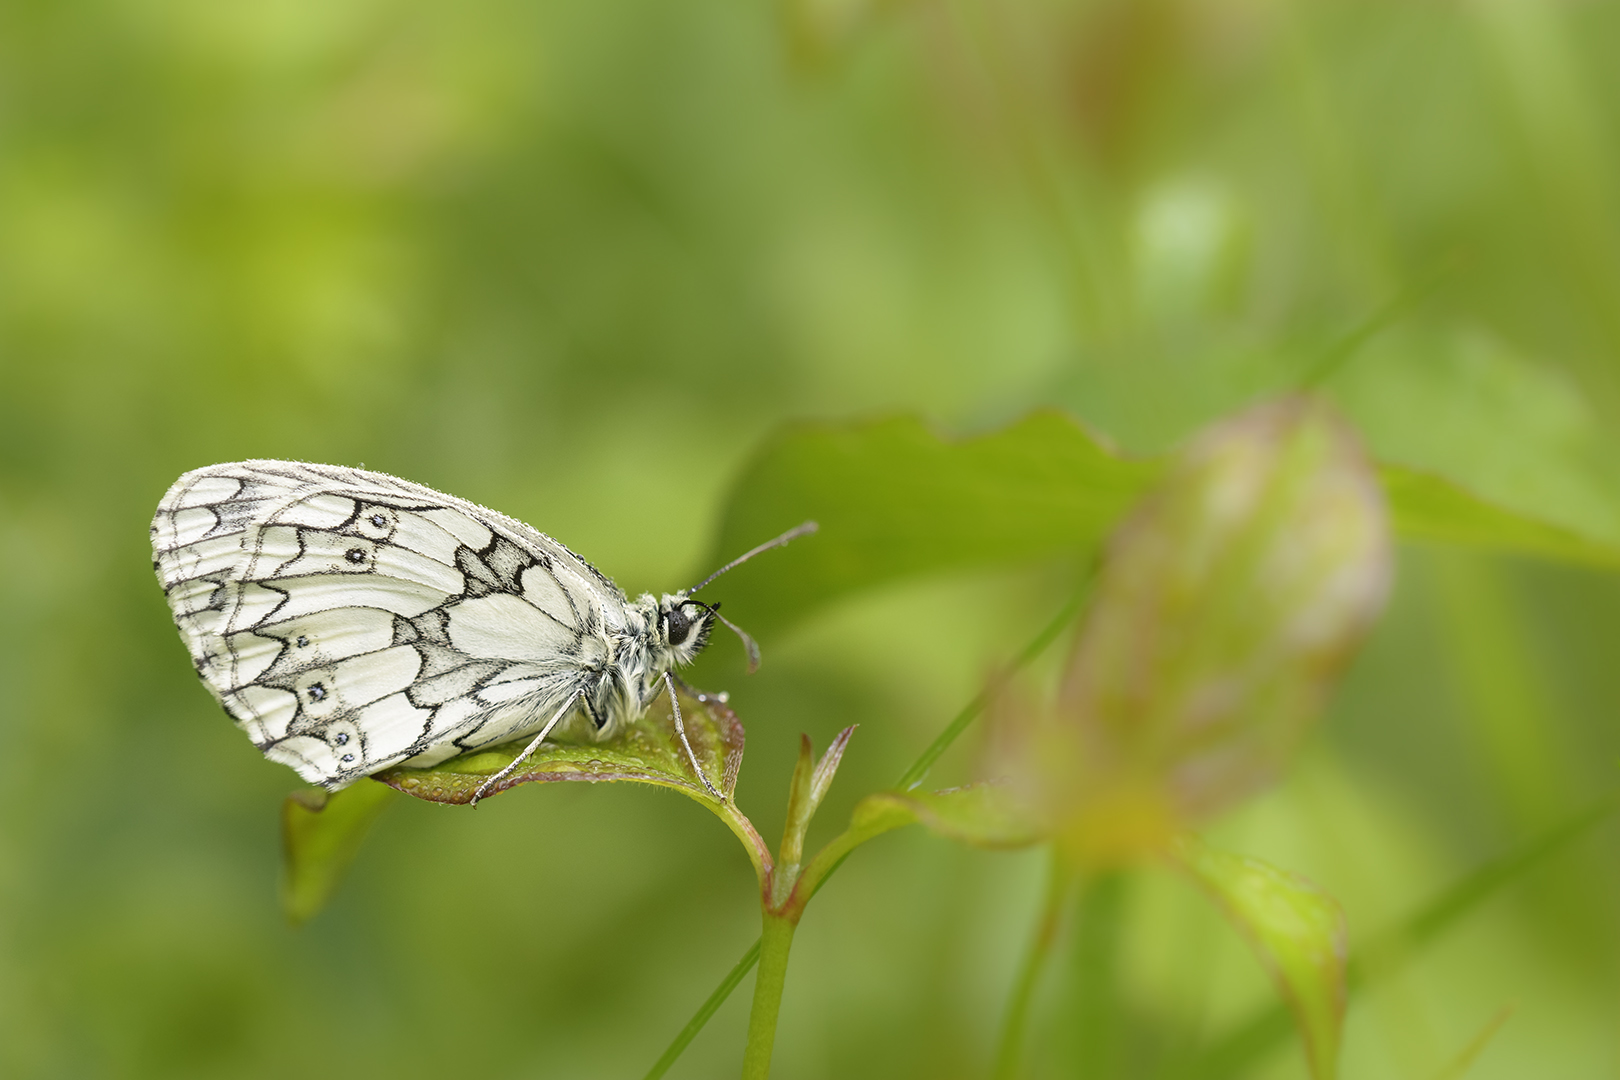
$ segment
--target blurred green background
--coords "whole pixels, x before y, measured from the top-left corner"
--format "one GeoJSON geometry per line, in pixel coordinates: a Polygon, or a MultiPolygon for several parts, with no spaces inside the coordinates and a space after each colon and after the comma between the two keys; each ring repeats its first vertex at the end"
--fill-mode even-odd
{"type": "MultiPolygon", "coordinates": [[[[789,0],[784,6],[722,2],[3,0],[0,10],[0,1072],[19,1077],[640,1076],[758,931],[751,873],[735,842],[696,805],[650,789],[531,786],[469,814],[410,802],[384,817],[331,909],[295,932],[276,909],[277,805],[296,777],[260,759],[195,683],[150,569],[145,527],[164,488],[186,468],[256,455],[366,464],[505,510],[567,541],[632,590],[677,588],[713,568],[716,512],[754,444],[783,419],[919,411],[954,433],[985,430],[1041,404],[1067,408],[1132,451],[1162,450],[1221,412],[1305,380],[1357,329],[1378,328],[1323,384],[1382,457],[1439,471],[1505,505],[1620,541],[1620,5],[1533,0],[789,0]]],[[[1219,824],[1211,839],[1308,874],[1343,901],[1357,938],[1394,921],[1457,876],[1616,783],[1620,582],[1593,572],[1406,547],[1391,610],[1289,782],[1219,824]]],[[[1039,890],[1042,856],[970,853],[913,830],[863,848],[810,909],[794,951],[777,1050],[778,1077],[982,1077],[1039,890]]],[[[1057,606],[1074,568],[1023,565],[846,600],[764,643],[765,669],[745,679],[736,643],[718,639],[692,681],[728,689],[751,734],[739,802],[775,836],[797,737],[862,723],[821,824],[896,776],[937,729],[1057,606]]],[[[1500,1007],[1518,1007],[1470,1077],[1620,1077],[1620,837],[1612,826],[1557,857],[1351,1009],[1346,1076],[1434,1078],[1500,1007]]],[[[1114,995],[1083,992],[1076,943],[1041,992],[1033,1074],[1150,1077],[1158,1052],[1218,1033],[1272,993],[1244,946],[1182,884],[1145,871],[1114,886],[1114,995]]],[[[729,1002],[670,1075],[733,1075],[748,1011],[746,991],[729,1002]]],[[[934,775],[944,783],[974,774],[972,737],[934,775]]],[[[1250,1075],[1303,1076],[1291,1049],[1250,1075]]]]}

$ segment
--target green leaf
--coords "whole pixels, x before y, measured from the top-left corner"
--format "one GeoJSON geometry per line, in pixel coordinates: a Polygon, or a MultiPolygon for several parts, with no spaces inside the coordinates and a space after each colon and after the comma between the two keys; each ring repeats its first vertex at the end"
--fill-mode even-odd
{"type": "MultiPolygon", "coordinates": [[[[716,565],[808,518],[821,523],[819,536],[739,567],[714,587],[747,625],[760,633],[783,627],[848,593],[908,577],[1091,552],[1164,470],[1161,461],[1124,458],[1066,414],[1042,410],[995,432],[966,439],[949,438],[915,417],[899,416],[864,422],[793,424],[765,440],[730,491],[711,561],[716,565]]],[[[1620,547],[1481,499],[1440,477],[1395,466],[1382,468],[1395,534],[1417,542],[1454,544],[1595,566],[1620,567],[1620,547]]]]}
{"type": "MultiPolygon", "coordinates": [[[[597,744],[545,743],[518,767],[491,787],[482,798],[489,798],[523,784],[565,781],[605,782],[630,781],[671,788],[708,805],[721,805],[695,771],[682,742],[666,695],[654,702],[639,721],[611,741],[597,744]]],[[[427,769],[397,767],[377,775],[377,779],[401,792],[426,801],[466,805],[489,779],[512,763],[529,743],[528,737],[456,757],[427,769]]],[[[681,692],[681,715],[687,742],[708,780],[730,801],[744,752],[745,729],[721,696],[681,692]]]]}
{"type": "Polygon", "coordinates": [[[1027,847],[1046,839],[1044,824],[1017,792],[1007,784],[985,782],[942,791],[880,792],[861,801],[853,812],[851,830],[874,835],[915,822],[946,838],[976,846],[997,849],[1027,847]]]}
{"type": "Polygon", "coordinates": [[[1209,850],[1190,838],[1183,838],[1172,849],[1172,858],[1198,881],[1248,940],[1288,1004],[1304,1044],[1309,1067],[1314,1080],[1332,1080],[1336,1073],[1346,999],[1346,934],[1342,911],[1333,899],[1305,879],[1281,871],[1258,860],[1209,850]]]}
{"type": "MultiPolygon", "coordinates": [[[[570,781],[643,783],[673,789],[697,801],[719,816],[742,842],[763,885],[771,873],[772,856],[750,821],[734,805],[733,795],[744,752],[745,730],[721,695],[701,694],[683,687],[678,691],[684,743],[667,694],[652,703],[640,719],[611,741],[598,744],[546,743],[478,798],[489,798],[523,784],[570,781]],[[694,756],[703,776],[693,770],[694,756]]],[[[527,738],[464,755],[424,770],[398,767],[377,775],[376,779],[403,793],[432,802],[457,805],[470,804],[484,785],[518,758],[529,742],[527,738]]]]}
{"type": "Polygon", "coordinates": [[[981,783],[943,791],[879,792],[860,801],[852,812],[850,825],[812,858],[801,875],[792,895],[783,902],[784,909],[796,904],[801,910],[826,877],[857,847],[882,834],[917,822],[950,839],[987,848],[1017,848],[1040,842],[1048,835],[1044,822],[1036,819],[1018,793],[1005,783],[981,783]]]}
{"type": "MultiPolygon", "coordinates": [[[[1534,869],[1603,822],[1620,807],[1620,792],[1614,792],[1468,873],[1396,925],[1356,951],[1348,972],[1348,986],[1353,993],[1396,972],[1428,945],[1440,939],[1504,887],[1529,875],[1534,869]],[[1372,963],[1364,963],[1362,957],[1373,957],[1372,963]]],[[[1284,1011],[1265,1008],[1248,1020],[1233,1026],[1230,1032],[1173,1075],[1208,1080],[1224,1080],[1246,1075],[1254,1063],[1277,1046],[1287,1036],[1288,1026],[1284,1011]]]]}
{"type": "Polygon", "coordinates": [[[282,908],[290,921],[299,925],[320,911],[329,899],[377,816],[397,795],[386,786],[369,781],[361,781],[332,794],[318,789],[304,789],[289,794],[283,804],[282,821],[284,862],[281,894],[282,908]]]}
{"type": "Polygon", "coordinates": [[[917,418],[902,416],[861,423],[791,425],[766,441],[735,484],[722,515],[714,565],[808,518],[820,523],[819,535],[734,570],[716,587],[749,627],[768,632],[837,597],[896,579],[963,567],[1083,552],[1094,547],[1159,472],[1158,464],[1118,458],[1068,416],[1044,410],[990,435],[964,440],[947,439],[917,418]]]}
{"type": "Polygon", "coordinates": [[[1604,569],[1620,569],[1620,549],[1600,539],[1588,537],[1490,503],[1436,475],[1398,466],[1382,465],[1378,473],[1388,497],[1397,534],[1408,541],[1500,551],[1604,569]]]}

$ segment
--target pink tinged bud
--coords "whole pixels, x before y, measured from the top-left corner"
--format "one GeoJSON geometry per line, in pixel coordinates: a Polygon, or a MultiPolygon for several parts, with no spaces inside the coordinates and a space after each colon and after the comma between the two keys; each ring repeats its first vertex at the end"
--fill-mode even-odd
{"type": "Polygon", "coordinates": [[[1336,678],[1384,605],[1391,572],[1391,546],[1381,490],[1356,436],[1327,406],[1307,398],[1290,398],[1255,408],[1205,431],[1180,453],[1163,481],[1114,534],[1107,547],[1093,602],[1067,667],[1056,711],[1041,741],[1048,743],[1038,770],[1047,805],[1090,858],[1115,847],[1139,850],[1247,795],[1274,778],[1287,761],[1336,678]]]}

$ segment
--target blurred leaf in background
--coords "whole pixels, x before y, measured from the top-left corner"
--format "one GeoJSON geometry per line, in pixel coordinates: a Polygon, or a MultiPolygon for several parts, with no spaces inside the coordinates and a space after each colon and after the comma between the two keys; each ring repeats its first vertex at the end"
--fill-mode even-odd
{"type": "MultiPolygon", "coordinates": [[[[1321,383],[1383,461],[1436,472],[1513,510],[1613,541],[1620,496],[1620,185],[1615,184],[1620,8],[1498,0],[1435,5],[1316,0],[1024,0],[764,6],[363,0],[252,5],[0,2],[0,557],[0,733],[0,1072],[22,1076],[284,1076],[314,1062],[352,1076],[419,1070],[620,1077],[644,1071],[755,932],[750,867],[701,809],[657,790],[535,784],[469,816],[406,800],[378,824],[330,908],[295,933],[276,910],[277,814],[289,777],[246,747],[189,673],[148,567],[145,524],[174,476],[205,463],[264,455],[368,465],[494,506],[561,538],[632,590],[686,586],[711,570],[725,492],[779,422],[907,412],[960,436],[1057,406],[1134,454],[1175,446],[1207,420],[1298,385],[1378,311],[1405,306],[1321,383]]],[[[1289,782],[1222,821],[1209,841],[1303,872],[1342,902],[1351,928],[1383,925],[1436,887],[1614,784],[1620,582],[1591,569],[1405,547],[1389,612],[1289,782]]],[[[1046,548],[994,566],[931,568],[791,614],[750,597],[767,665],[745,681],[736,652],[711,648],[692,681],[731,692],[751,738],[738,796],[767,835],[802,730],[822,746],[850,722],[864,726],[819,821],[842,821],[860,795],[882,788],[1074,588],[1075,558],[1046,548]]],[[[1041,879],[1039,857],[964,851],[914,831],[839,875],[800,934],[776,1052],[777,1076],[980,1076],[1041,879]]],[[[1620,993],[1619,877],[1613,832],[1569,849],[1350,1012],[1343,1077],[1434,1076],[1506,1000],[1520,1007],[1469,1077],[1614,1072],[1611,1004],[1620,993]]],[[[1271,989],[1214,917],[1143,880],[1120,878],[1105,894],[1119,1075],[1148,1076],[1161,1052],[1246,1015],[1271,989]]],[[[1031,1042],[1033,1075],[1072,1074],[1082,1054],[1066,1018],[1089,987],[1071,970],[1053,985],[1031,1042]]],[[[732,1072],[747,1007],[732,1000],[669,1075],[732,1072]]],[[[935,771],[941,785],[973,776],[967,739],[935,771]]],[[[1298,1076],[1299,1063],[1278,1053],[1255,1076],[1298,1076]]]]}
{"type": "Polygon", "coordinates": [[[1309,882],[1256,860],[1213,851],[1187,839],[1176,844],[1176,859],[1221,908],[1224,914],[1250,941],[1295,1017],[1313,1080],[1328,1080],[1337,1075],[1346,999],[1345,980],[1348,946],[1344,915],[1335,901],[1309,882]]]}

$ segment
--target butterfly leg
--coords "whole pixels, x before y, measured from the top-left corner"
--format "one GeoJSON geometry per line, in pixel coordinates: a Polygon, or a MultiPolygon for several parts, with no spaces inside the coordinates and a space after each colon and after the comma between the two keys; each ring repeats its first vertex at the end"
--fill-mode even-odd
{"type": "Polygon", "coordinates": [[[679,675],[672,672],[673,681],[678,688],[689,696],[695,698],[701,702],[713,700],[725,705],[729,700],[729,695],[725,691],[714,693],[703,691],[689,684],[679,675]]]}
{"type": "Polygon", "coordinates": [[[666,670],[663,677],[664,683],[670,694],[674,722],[677,733],[697,776],[709,792],[722,802],[726,801],[725,796],[718,791],[708,778],[698,761],[687,738],[679,707],[678,698],[670,673],[666,670]]]}
{"type": "Polygon", "coordinates": [[[470,803],[475,808],[477,803],[497,783],[511,773],[525,760],[538,749],[545,738],[562,718],[575,707],[576,698],[584,698],[584,691],[580,690],[576,695],[570,697],[559,710],[545,725],[539,733],[515,759],[479,786],[470,803]]]}

